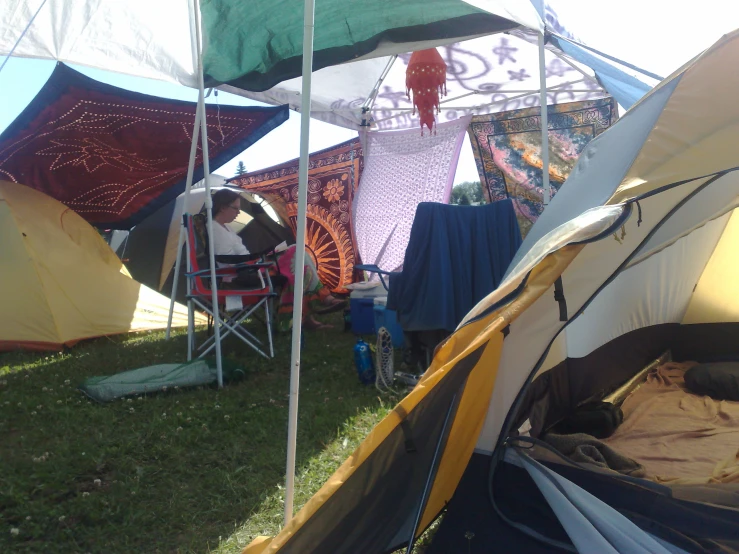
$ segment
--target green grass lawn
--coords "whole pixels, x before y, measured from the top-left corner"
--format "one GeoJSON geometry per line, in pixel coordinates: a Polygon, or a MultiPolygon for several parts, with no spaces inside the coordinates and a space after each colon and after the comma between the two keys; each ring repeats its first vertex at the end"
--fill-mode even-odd
{"type": "MultiPolygon", "coordinates": [[[[0,357],[0,552],[86,553],[237,553],[258,534],[275,534],[282,524],[289,376],[289,335],[276,336],[276,358],[267,361],[233,339],[224,343],[224,355],[248,369],[247,379],[223,389],[180,390],[116,401],[103,406],[89,401],[75,388],[85,379],[159,363],[185,361],[186,336],[180,331],[168,343],[161,332],[92,340],[59,354],[9,353],[0,357]]],[[[334,315],[331,321],[338,329],[307,332],[302,360],[298,444],[296,508],[302,506],[400,398],[359,384],[352,359],[353,335],[341,331],[341,316],[334,315]]]]}

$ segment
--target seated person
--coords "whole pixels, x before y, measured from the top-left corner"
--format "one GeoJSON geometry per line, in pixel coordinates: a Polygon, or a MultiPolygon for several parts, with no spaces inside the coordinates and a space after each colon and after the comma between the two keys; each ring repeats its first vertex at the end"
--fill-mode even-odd
{"type": "MultiPolygon", "coordinates": [[[[212,198],[213,202],[212,210],[213,222],[213,242],[215,255],[248,255],[249,252],[242,240],[227,224],[233,222],[240,213],[240,196],[237,192],[227,189],[222,189],[215,193],[212,198]]],[[[228,281],[224,280],[222,287],[232,289],[251,289],[262,286],[262,282],[257,272],[250,270],[240,270],[236,277],[228,281]]],[[[228,264],[219,263],[219,267],[227,267],[228,264]]]]}
{"type": "MultiPolygon", "coordinates": [[[[317,311],[319,307],[323,307],[323,313],[336,310],[345,307],[346,302],[334,297],[326,287],[320,281],[317,270],[310,253],[306,251],[305,259],[303,288],[304,292],[303,301],[303,327],[310,329],[322,329],[331,328],[331,325],[323,324],[315,319],[312,312],[317,311]]],[[[278,267],[281,274],[287,277],[287,284],[283,289],[280,299],[279,315],[292,314],[295,281],[296,245],[291,245],[281,255],[278,260],[278,267]]],[[[290,322],[287,317],[283,317],[284,329],[289,328],[290,322]]]]}
{"type": "MultiPolygon", "coordinates": [[[[215,255],[248,255],[249,252],[240,237],[226,225],[235,220],[240,211],[240,195],[233,190],[223,189],[213,194],[213,238],[215,255]]],[[[306,252],[304,283],[303,326],[310,329],[328,328],[332,326],[322,324],[313,317],[311,308],[316,301],[329,309],[340,309],[345,303],[331,295],[328,289],[324,288],[318,277],[318,273],[310,255],[306,252]]],[[[295,277],[294,271],[295,259],[295,245],[286,249],[278,260],[280,275],[271,277],[274,283],[283,285],[280,297],[280,314],[292,313],[292,307],[295,277]]],[[[226,288],[234,289],[245,288],[254,288],[262,285],[257,272],[242,270],[231,282],[222,284],[226,288]]],[[[289,328],[291,322],[285,316],[285,327],[289,328]]]]}

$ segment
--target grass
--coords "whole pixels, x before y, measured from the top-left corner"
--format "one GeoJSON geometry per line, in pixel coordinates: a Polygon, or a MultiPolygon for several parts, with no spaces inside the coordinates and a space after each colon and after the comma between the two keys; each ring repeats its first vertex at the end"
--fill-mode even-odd
{"type": "MultiPolygon", "coordinates": [[[[236,554],[258,534],[275,535],[282,523],[289,370],[289,335],[276,337],[276,358],[267,361],[233,340],[226,342],[224,354],[248,368],[247,379],[223,389],[176,390],[99,405],[89,401],[75,389],[86,377],[111,374],[152,364],[185,360],[185,336],[180,331],[167,343],[161,332],[90,340],[60,354],[11,353],[0,356],[0,552],[42,553],[169,553],[210,552],[236,554]]],[[[360,385],[352,364],[353,335],[336,330],[307,332],[302,360],[297,467],[296,508],[301,507],[399,399],[396,395],[380,395],[374,387],[360,385]]],[[[341,327],[339,314],[331,322],[341,327]]]]}

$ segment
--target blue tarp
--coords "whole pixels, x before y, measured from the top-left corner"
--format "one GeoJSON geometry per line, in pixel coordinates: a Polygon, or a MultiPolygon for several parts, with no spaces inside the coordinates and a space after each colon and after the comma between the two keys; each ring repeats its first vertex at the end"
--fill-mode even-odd
{"type": "Polygon", "coordinates": [[[387,307],[397,312],[398,320],[404,331],[454,330],[468,312],[499,285],[509,264],[522,241],[512,202],[508,199],[483,206],[457,206],[434,203],[422,203],[418,205],[405,255],[403,270],[390,275],[387,307]]]}
{"type": "MultiPolygon", "coordinates": [[[[566,40],[561,40],[554,36],[549,36],[550,42],[566,54],[594,70],[597,77],[601,84],[616,100],[623,108],[627,110],[646,94],[652,87],[613,65],[606,60],[601,59],[590,53],[586,49],[566,40]]],[[[656,78],[657,76],[645,72],[648,76],[656,78]]]]}

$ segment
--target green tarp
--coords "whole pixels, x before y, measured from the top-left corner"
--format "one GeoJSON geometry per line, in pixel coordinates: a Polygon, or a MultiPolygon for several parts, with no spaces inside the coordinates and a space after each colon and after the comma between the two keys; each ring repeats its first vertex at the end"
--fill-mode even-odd
{"type": "MultiPolygon", "coordinates": [[[[331,66],[373,53],[381,42],[393,42],[396,54],[414,49],[396,45],[417,43],[421,41],[452,42],[459,38],[494,33],[517,27],[518,23],[474,7],[463,0],[316,0],[313,70],[331,66]]],[[[219,83],[226,83],[249,91],[264,91],[282,81],[301,76],[304,0],[202,0],[201,7],[204,41],[204,71],[208,86],[219,83]]],[[[514,10],[500,10],[510,18],[514,10]]]]}

